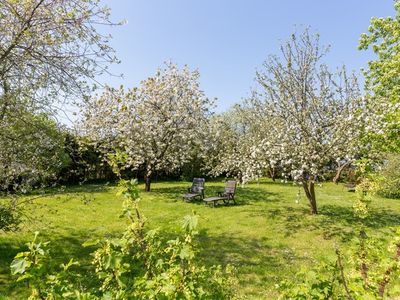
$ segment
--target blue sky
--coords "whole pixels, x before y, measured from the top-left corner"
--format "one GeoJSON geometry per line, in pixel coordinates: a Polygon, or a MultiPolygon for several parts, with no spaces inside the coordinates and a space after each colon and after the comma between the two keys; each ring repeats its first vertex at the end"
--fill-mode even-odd
{"type": "Polygon", "coordinates": [[[114,35],[111,43],[122,63],[110,69],[115,74],[124,73],[124,78],[105,77],[100,80],[116,87],[121,84],[128,87],[137,86],[140,81],[152,75],[158,66],[171,59],[180,65],[186,64],[192,69],[199,69],[201,76],[201,86],[207,96],[211,98],[217,97],[217,111],[223,111],[247,96],[254,85],[254,74],[268,55],[278,53],[280,41],[287,39],[297,26],[311,26],[311,29],[320,33],[322,44],[331,44],[331,50],[325,61],[334,68],[345,63],[350,70],[358,71],[365,66],[367,61],[374,57],[372,53],[356,50],[360,33],[367,31],[370,18],[374,16],[386,17],[394,15],[393,0],[297,0],[181,0],[104,0],[101,2],[112,9],[112,21],[127,20],[127,25],[104,29],[114,35]]]}

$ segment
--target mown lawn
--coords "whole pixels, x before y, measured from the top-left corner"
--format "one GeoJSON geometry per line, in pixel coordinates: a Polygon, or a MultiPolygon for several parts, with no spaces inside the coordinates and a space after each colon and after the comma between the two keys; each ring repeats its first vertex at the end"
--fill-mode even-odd
{"type": "MultiPolygon", "coordinates": [[[[314,265],[324,257],[333,256],[335,242],[345,247],[357,233],[352,226],[355,221],[352,210],[352,204],[355,194],[347,191],[343,186],[326,183],[316,189],[320,215],[311,217],[302,189],[300,204],[295,202],[299,187],[293,185],[264,180],[259,183],[250,184],[239,188],[237,194],[238,205],[213,208],[206,207],[200,203],[186,203],[181,200],[182,193],[191,184],[186,182],[161,182],[152,184],[152,193],[141,192],[141,208],[148,221],[148,227],[159,228],[167,237],[171,237],[179,230],[182,217],[194,211],[200,216],[199,235],[199,259],[205,264],[231,264],[237,267],[240,285],[239,290],[242,295],[252,299],[273,299],[278,295],[274,285],[284,279],[291,278],[302,266],[306,267],[314,265]]],[[[15,254],[25,248],[24,244],[32,239],[35,231],[40,231],[41,239],[51,241],[52,256],[57,264],[67,261],[73,257],[83,262],[82,271],[89,262],[91,249],[80,246],[84,241],[95,237],[114,236],[119,234],[125,226],[125,220],[119,218],[121,207],[121,199],[115,196],[115,187],[104,185],[69,186],[65,192],[38,200],[35,205],[29,206],[33,220],[25,224],[20,232],[0,233],[0,299],[15,299],[26,298],[27,289],[26,285],[13,283],[9,269],[9,265],[15,254]]],[[[376,198],[372,204],[372,214],[366,221],[368,226],[367,233],[384,239],[391,227],[400,225],[400,200],[376,198]]],[[[212,196],[224,186],[222,181],[207,181],[206,186],[206,195],[212,196]]]]}

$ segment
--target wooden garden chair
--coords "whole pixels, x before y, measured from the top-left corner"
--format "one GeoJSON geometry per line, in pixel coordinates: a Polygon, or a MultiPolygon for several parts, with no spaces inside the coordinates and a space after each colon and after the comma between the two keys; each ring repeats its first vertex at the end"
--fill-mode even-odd
{"type": "Polygon", "coordinates": [[[224,191],[222,192],[218,192],[216,197],[209,197],[202,200],[208,205],[211,204],[215,207],[218,202],[222,202],[226,205],[230,203],[232,201],[233,204],[236,204],[235,199],[235,195],[237,183],[233,180],[228,180],[230,181],[226,181],[224,191]]]}
{"type": "Polygon", "coordinates": [[[192,200],[197,198],[204,199],[204,191],[205,179],[203,178],[194,178],[193,181],[192,186],[189,188],[187,193],[183,195],[183,199],[188,202],[192,201],[192,200]]]}

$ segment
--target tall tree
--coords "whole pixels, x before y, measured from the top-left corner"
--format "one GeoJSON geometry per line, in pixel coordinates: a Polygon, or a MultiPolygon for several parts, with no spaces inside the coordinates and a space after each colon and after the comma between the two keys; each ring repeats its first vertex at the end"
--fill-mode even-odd
{"type": "Polygon", "coordinates": [[[364,121],[369,120],[366,117],[365,102],[360,93],[356,78],[352,76],[348,76],[344,67],[336,73],[331,72],[321,61],[328,49],[320,46],[318,35],[310,34],[308,30],[298,35],[292,35],[289,41],[281,45],[281,56],[271,56],[265,62],[262,69],[257,74],[256,78],[260,88],[259,96],[252,99],[253,105],[262,109],[264,116],[270,120],[269,134],[264,138],[258,147],[262,149],[261,153],[266,152],[266,157],[280,163],[283,172],[302,184],[310,205],[312,214],[317,214],[317,204],[315,192],[315,183],[321,178],[331,162],[348,161],[354,158],[359,152],[360,145],[359,141],[366,127],[364,121]]]}
{"type": "Polygon", "coordinates": [[[99,33],[97,29],[100,24],[110,25],[114,24],[109,20],[109,9],[100,6],[99,0],[0,0],[0,123],[5,118],[7,113],[11,112],[15,113],[21,106],[41,110],[53,110],[56,102],[77,98],[81,99],[90,92],[90,82],[94,77],[107,71],[108,64],[116,61],[113,49],[107,44],[110,37],[99,33]]]}
{"type": "Polygon", "coordinates": [[[109,10],[101,6],[98,0],[0,0],[0,157],[0,172],[11,177],[24,178],[24,182],[37,182],[43,174],[43,164],[49,157],[38,157],[59,146],[58,139],[48,138],[46,124],[55,132],[59,129],[49,121],[38,122],[47,118],[42,113],[51,114],[67,101],[84,99],[90,92],[96,76],[107,71],[107,66],[116,60],[113,49],[107,44],[110,37],[97,32],[100,25],[114,25],[109,19],[109,10]],[[48,143],[55,142],[53,146],[48,143]]]}
{"type": "Polygon", "coordinates": [[[84,128],[86,133],[98,141],[107,139],[113,143],[117,149],[125,154],[119,157],[126,159],[125,165],[137,169],[143,168],[145,172],[146,191],[150,191],[151,178],[155,171],[163,170],[169,172],[175,170],[190,159],[193,147],[202,143],[205,125],[210,114],[210,109],[212,105],[212,101],[206,98],[199,85],[199,72],[190,70],[187,66],[180,70],[175,64],[170,63],[163,69],[159,69],[154,76],[142,81],[139,87],[131,89],[125,92],[122,87],[118,90],[109,89],[100,97],[90,102],[85,113],[84,128]]]}
{"type": "Polygon", "coordinates": [[[395,1],[395,6],[396,16],[384,18],[372,18],[367,33],[362,34],[359,45],[359,49],[366,50],[371,48],[378,58],[369,62],[368,67],[364,72],[366,79],[366,87],[370,97],[375,102],[382,102],[385,106],[385,112],[388,120],[391,124],[386,131],[382,134],[375,136],[378,147],[385,151],[400,153],[400,57],[400,1],[395,1]]]}

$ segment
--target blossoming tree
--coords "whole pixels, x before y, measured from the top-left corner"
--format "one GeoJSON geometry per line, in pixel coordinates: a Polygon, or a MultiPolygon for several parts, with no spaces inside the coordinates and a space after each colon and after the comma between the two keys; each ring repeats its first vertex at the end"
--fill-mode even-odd
{"type": "Polygon", "coordinates": [[[100,97],[91,101],[88,105],[85,114],[84,127],[87,133],[98,141],[106,139],[112,141],[117,149],[122,150],[125,166],[135,169],[144,169],[145,173],[146,191],[150,191],[151,178],[155,171],[162,170],[168,172],[175,170],[190,159],[193,148],[202,144],[205,132],[204,127],[210,114],[213,101],[206,98],[199,85],[199,72],[189,70],[188,66],[180,70],[174,63],[168,63],[164,69],[159,69],[154,76],[142,81],[139,87],[124,91],[122,87],[118,90],[109,89],[100,97]]]}
{"type": "Polygon", "coordinates": [[[271,56],[265,62],[262,69],[257,74],[256,78],[260,88],[259,94],[250,101],[254,107],[262,108],[262,115],[270,120],[269,133],[257,147],[261,153],[271,160],[280,164],[284,174],[291,177],[302,185],[310,205],[312,214],[317,214],[317,205],[315,191],[315,184],[323,175],[327,167],[334,162],[345,163],[355,158],[360,151],[361,144],[360,139],[364,133],[368,129],[369,117],[367,106],[360,93],[356,78],[347,74],[344,68],[335,73],[331,72],[321,60],[328,50],[320,46],[318,36],[311,35],[307,29],[301,35],[292,35],[291,39],[282,45],[280,56],[271,56]]]}
{"type": "Polygon", "coordinates": [[[255,115],[256,111],[251,107],[243,105],[236,105],[228,111],[222,114],[216,115],[211,118],[208,129],[207,141],[202,149],[205,157],[205,164],[204,169],[208,170],[209,174],[213,176],[218,176],[222,174],[237,178],[240,182],[244,183],[254,178],[262,177],[264,171],[269,169],[268,161],[261,156],[258,148],[253,146],[260,144],[260,137],[264,128],[261,124],[265,125],[265,120],[255,115]]]}
{"type": "MultiPolygon", "coordinates": [[[[95,76],[106,73],[109,64],[117,61],[114,55],[114,51],[108,44],[109,36],[99,32],[100,25],[113,25],[109,18],[110,11],[101,5],[98,0],[26,0],[22,1],[8,0],[0,0],[0,182],[5,183],[1,188],[10,184],[20,187],[19,179],[15,182],[16,178],[23,178],[25,183],[40,181],[43,177],[55,176],[48,171],[56,169],[47,165],[52,161],[48,155],[49,149],[59,149],[61,141],[53,136],[58,127],[43,114],[54,116],[55,110],[62,111],[65,103],[81,99],[90,94],[92,85],[95,81],[95,76]]],[[[60,162],[54,162],[54,167],[60,162]]],[[[27,190],[26,184],[23,190],[27,190]]]]}

